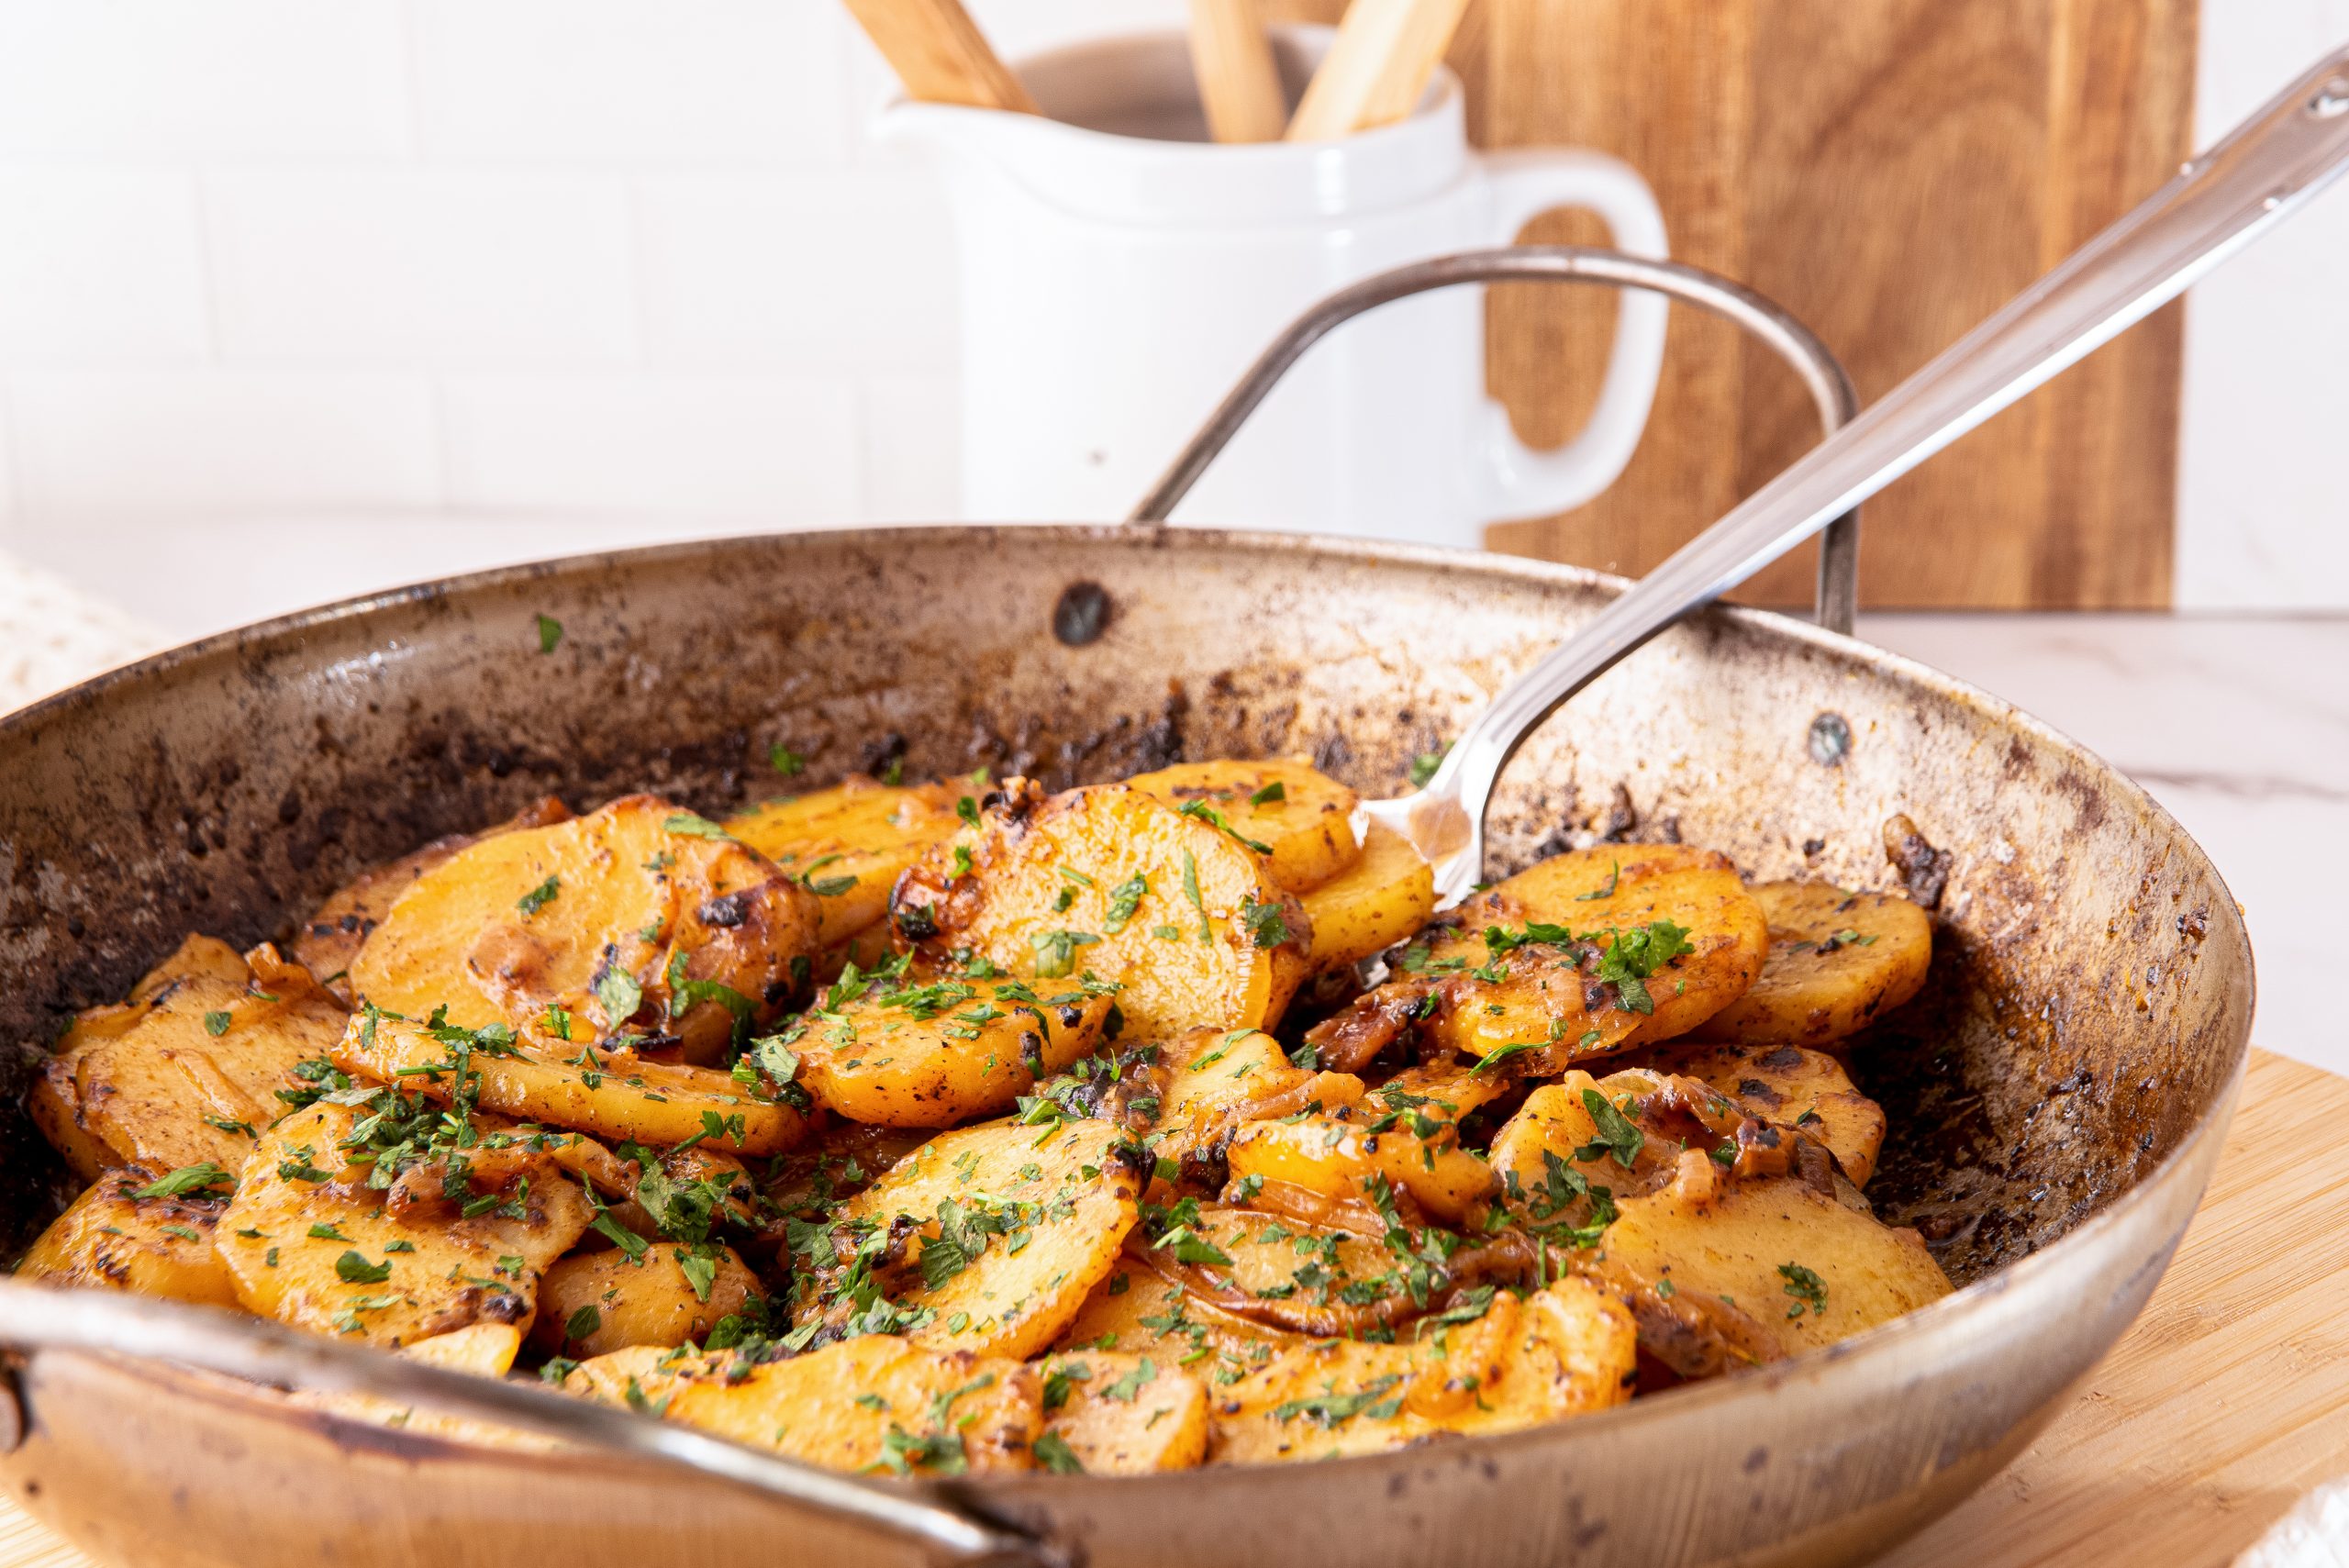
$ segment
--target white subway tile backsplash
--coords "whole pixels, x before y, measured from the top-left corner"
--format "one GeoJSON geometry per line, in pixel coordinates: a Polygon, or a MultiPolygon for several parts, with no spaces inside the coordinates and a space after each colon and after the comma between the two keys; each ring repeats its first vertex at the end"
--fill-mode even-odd
{"type": "Polygon", "coordinates": [[[145,512],[165,517],[343,506],[426,508],[440,502],[438,448],[429,385],[422,378],[197,369],[158,372],[24,373],[14,378],[8,395],[18,474],[19,527],[56,528],[90,512],[145,512]]]}
{"type": "Polygon", "coordinates": [[[844,48],[830,0],[413,0],[422,137],[427,151],[440,156],[638,162],[670,160],[761,161],[821,168],[842,161],[847,142],[844,48]]]}
{"type": "Polygon", "coordinates": [[[114,169],[0,167],[0,358],[16,364],[30,359],[195,358],[208,350],[204,261],[194,180],[184,173],[114,169]]]}
{"type": "Polygon", "coordinates": [[[782,524],[842,521],[858,514],[860,450],[854,386],[840,381],[777,377],[775,376],[511,376],[455,379],[442,388],[453,504],[461,507],[571,509],[593,513],[630,511],[678,517],[756,517],[782,524]]]}
{"type": "Polygon", "coordinates": [[[954,363],[957,317],[953,239],[942,189],[926,173],[869,172],[818,175],[701,174],[648,177],[638,183],[648,355],[656,361],[776,365],[804,370],[931,370],[954,363]]]}
{"type": "Polygon", "coordinates": [[[397,0],[8,0],[0,6],[0,154],[151,155],[168,159],[248,154],[290,159],[399,154],[409,142],[404,28],[397,0]]]}
{"type": "Polygon", "coordinates": [[[634,300],[625,189],[616,177],[428,172],[246,172],[210,176],[206,190],[225,350],[231,357],[388,360],[404,363],[600,363],[625,359],[634,347],[634,300]]]}
{"type": "Polygon", "coordinates": [[[875,376],[865,384],[863,469],[866,478],[863,516],[877,521],[945,522],[960,517],[960,385],[952,374],[875,376]]]}

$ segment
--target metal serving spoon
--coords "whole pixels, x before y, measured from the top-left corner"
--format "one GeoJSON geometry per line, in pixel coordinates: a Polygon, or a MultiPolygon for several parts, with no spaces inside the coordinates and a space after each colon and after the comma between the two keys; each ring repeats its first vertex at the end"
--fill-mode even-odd
{"type": "MultiPolygon", "coordinates": [[[[1439,901],[1461,898],[1484,876],[1484,817],[1499,773],[1525,738],[1564,701],[1666,627],[1708,604],[2169,300],[2321,190],[2349,165],[2349,49],[2324,59],[2145,201],[1610,602],[1576,633],[1504,688],[1449,751],[1426,785],[1410,795],[1364,804],[1369,818],[1408,837],[1433,866],[1439,901]]],[[[1615,267],[1563,264],[1598,253],[1520,248],[1448,258],[1367,278],[1301,317],[1252,366],[1129,520],[1162,522],[1287,367],[1337,323],[1384,302],[1437,287],[1497,278],[1574,277],[1664,289],[1768,331],[1739,313],[1754,302],[1657,279],[1664,272],[1703,279],[1692,271],[1617,258],[1615,267]]],[[[1853,551],[1838,552],[1847,574],[1853,551]]]]}
{"type": "MultiPolygon", "coordinates": [[[[1375,818],[1409,835],[1437,865],[1439,888],[1456,897],[1475,881],[1482,862],[1481,817],[1496,776],[1524,735],[1574,692],[1664,627],[1705,603],[2175,295],[2349,165],[2349,50],[2328,59],[2065,265],[1603,609],[1581,632],[1503,691],[1419,794],[1371,805],[1375,818]]],[[[943,1483],[915,1488],[829,1472],[693,1429],[526,1385],[462,1373],[215,1309],[109,1291],[65,1291],[0,1279],[0,1342],[22,1352],[73,1351],[153,1359],[286,1386],[364,1393],[702,1473],[949,1562],[1064,1565],[1069,1551],[982,1513],[979,1499],[943,1483]]],[[[1318,313],[1299,324],[1243,382],[1143,509],[1160,519],[1284,367],[1312,339],[1318,313]]],[[[23,1414],[7,1378],[0,1377],[0,1449],[24,1440],[23,1414]]]]}

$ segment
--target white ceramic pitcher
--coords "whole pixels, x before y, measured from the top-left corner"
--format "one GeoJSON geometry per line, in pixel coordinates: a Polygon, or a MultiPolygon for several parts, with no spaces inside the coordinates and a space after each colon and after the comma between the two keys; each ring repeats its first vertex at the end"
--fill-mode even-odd
{"type": "MultiPolygon", "coordinates": [[[[1186,39],[1170,34],[1120,38],[1060,50],[1017,64],[1045,117],[896,101],[883,111],[884,132],[930,148],[952,187],[962,256],[964,514],[974,520],[1053,520],[1122,517],[1274,334],[1322,295],[1372,272],[1450,251],[1508,242],[1538,213],[1575,206],[1599,215],[1620,250],[1662,257],[1666,237],[1652,192],[1631,169],[1612,158],[1573,149],[1478,153],[1466,145],[1460,83],[1442,71],[1410,120],[1330,143],[1219,146],[1207,141],[1186,39]]],[[[1474,545],[1491,520],[1551,514],[1588,500],[1621,473],[1641,437],[1661,368],[1666,304],[1644,293],[1621,295],[1613,353],[1589,425],[1562,450],[1530,450],[1486,391],[1481,291],[1458,288],[1383,306],[1313,349],[1208,472],[1175,519],[1474,545]]],[[[1327,42],[1328,29],[1295,28],[1276,39],[1293,101],[1327,42]]]]}

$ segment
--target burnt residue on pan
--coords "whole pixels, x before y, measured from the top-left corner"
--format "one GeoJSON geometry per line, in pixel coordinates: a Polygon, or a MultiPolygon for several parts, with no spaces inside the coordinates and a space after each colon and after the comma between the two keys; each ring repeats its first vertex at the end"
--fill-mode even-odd
{"type": "MultiPolygon", "coordinates": [[[[1457,732],[1490,693],[1601,601],[1601,580],[1559,567],[1280,539],[1045,528],[899,531],[729,540],[491,573],[182,649],[0,722],[0,1219],[17,1244],[55,1210],[60,1168],[17,1106],[28,1073],[74,1009],[113,999],[192,929],[242,944],[281,936],[326,893],[367,866],[558,793],[576,809],[647,788],[712,813],[896,761],[907,775],[1024,772],[1056,788],[1204,756],[1306,754],[1367,794],[1398,793],[1412,760],[1457,732]],[[767,764],[778,743],[808,761],[787,781],[767,764]],[[540,614],[564,627],[552,651],[540,652],[540,614]]],[[[1753,876],[1817,875],[1847,886],[1915,885],[1915,870],[1887,861],[1885,823],[1897,815],[1939,861],[1938,954],[1925,995],[1854,1045],[1854,1073],[1886,1106],[1894,1131],[1871,1195],[1887,1217],[1920,1226],[1955,1277],[1965,1281],[2049,1241],[2133,1183],[2210,1111],[2236,1065],[2251,996],[2248,955],[2234,906],[2201,854],[2127,781],[1983,699],[1892,661],[1749,614],[1712,613],[1673,631],[1594,685],[1526,744],[1492,814],[1497,873],[1566,843],[1674,837],[1726,850],[1753,876]],[[1818,757],[1820,714],[1836,717],[1832,763],[1818,757]]]]}

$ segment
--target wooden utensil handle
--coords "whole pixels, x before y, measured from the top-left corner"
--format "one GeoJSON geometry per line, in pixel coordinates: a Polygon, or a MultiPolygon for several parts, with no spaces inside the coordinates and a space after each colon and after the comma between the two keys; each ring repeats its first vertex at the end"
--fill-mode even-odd
{"type": "Polygon", "coordinates": [[[1469,0],[1352,0],[1329,53],[1314,75],[1287,128],[1287,139],[1295,142],[1330,139],[1407,117],[1416,106],[1461,20],[1469,0]]]}
{"type": "Polygon", "coordinates": [[[1037,106],[1019,79],[995,53],[959,0],[845,0],[846,6],[917,101],[1037,114],[1037,106]]]}
{"type": "Polygon", "coordinates": [[[1276,63],[1257,0],[1192,0],[1191,46],[1194,67],[1210,133],[1217,142],[1234,143],[1281,140],[1288,113],[1276,63]]]}

